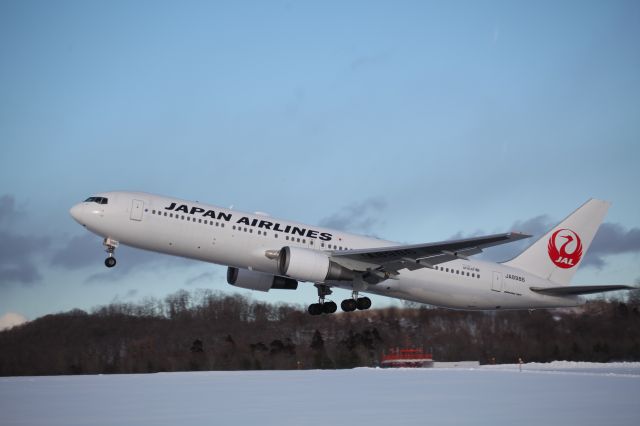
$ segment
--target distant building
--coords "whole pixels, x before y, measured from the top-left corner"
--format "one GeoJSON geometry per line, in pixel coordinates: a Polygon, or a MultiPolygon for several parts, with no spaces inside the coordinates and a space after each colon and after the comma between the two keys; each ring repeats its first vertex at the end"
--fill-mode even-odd
{"type": "Polygon", "coordinates": [[[382,355],[381,368],[428,368],[433,367],[433,362],[432,355],[426,352],[422,349],[394,348],[382,355]]]}

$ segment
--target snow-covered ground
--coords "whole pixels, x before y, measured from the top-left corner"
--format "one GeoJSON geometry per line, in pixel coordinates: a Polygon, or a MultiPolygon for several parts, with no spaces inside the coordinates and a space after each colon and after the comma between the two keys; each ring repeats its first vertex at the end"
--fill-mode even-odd
{"type": "Polygon", "coordinates": [[[640,425],[640,363],[622,363],[602,364],[556,362],[548,364],[524,364],[521,373],[518,365],[500,365],[466,369],[363,369],[330,371],[268,371],[169,373],[138,375],[28,377],[0,378],[0,425],[320,425],[460,425],[640,425]]]}

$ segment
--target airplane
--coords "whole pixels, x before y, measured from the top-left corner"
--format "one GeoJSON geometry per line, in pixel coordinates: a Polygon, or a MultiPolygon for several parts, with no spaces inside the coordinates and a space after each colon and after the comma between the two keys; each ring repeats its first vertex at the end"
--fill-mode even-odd
{"type": "Polygon", "coordinates": [[[327,298],[335,287],[352,291],[351,296],[340,303],[344,312],[370,309],[372,301],[361,292],[454,309],[476,310],[525,309],[573,307],[586,303],[581,295],[636,288],[625,285],[603,285],[573,286],[569,285],[610,205],[607,201],[591,199],[513,259],[503,263],[495,263],[469,258],[487,248],[520,240],[531,235],[513,232],[447,241],[408,245],[270,217],[263,213],[246,213],[197,202],[139,192],[105,192],[94,195],[70,208],[71,217],[88,230],[102,237],[107,254],[105,264],[109,269],[116,265],[115,251],[121,243],[133,247],[227,266],[227,282],[236,287],[266,292],[272,290],[296,290],[299,282],[310,282],[317,288],[318,302],[307,306],[310,315],[332,314],[337,311],[337,304],[327,298]]]}

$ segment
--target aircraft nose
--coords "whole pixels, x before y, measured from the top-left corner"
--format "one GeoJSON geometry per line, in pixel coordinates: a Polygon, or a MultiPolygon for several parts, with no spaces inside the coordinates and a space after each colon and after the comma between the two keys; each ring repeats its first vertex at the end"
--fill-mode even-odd
{"type": "Polygon", "coordinates": [[[82,204],[76,204],[71,208],[69,212],[70,214],[74,219],[75,220],[82,225],[85,225],[82,221],[82,213],[84,209],[82,204]]]}

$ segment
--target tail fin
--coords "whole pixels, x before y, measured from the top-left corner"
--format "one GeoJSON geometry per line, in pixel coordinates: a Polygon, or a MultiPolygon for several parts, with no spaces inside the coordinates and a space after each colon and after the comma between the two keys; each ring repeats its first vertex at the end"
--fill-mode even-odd
{"type": "Polygon", "coordinates": [[[601,200],[591,199],[584,204],[519,255],[504,264],[539,276],[560,285],[568,285],[582,260],[608,210],[610,203],[601,200]]]}

